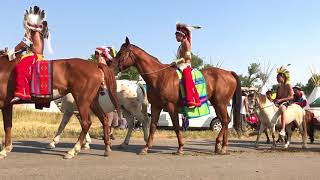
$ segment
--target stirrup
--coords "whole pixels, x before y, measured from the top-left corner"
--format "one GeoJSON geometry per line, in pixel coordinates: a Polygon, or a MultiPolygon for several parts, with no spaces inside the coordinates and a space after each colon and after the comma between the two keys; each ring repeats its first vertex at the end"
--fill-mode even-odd
{"type": "Polygon", "coordinates": [[[14,97],[10,102],[10,104],[13,104],[18,102],[22,99],[18,97],[14,97]]]}

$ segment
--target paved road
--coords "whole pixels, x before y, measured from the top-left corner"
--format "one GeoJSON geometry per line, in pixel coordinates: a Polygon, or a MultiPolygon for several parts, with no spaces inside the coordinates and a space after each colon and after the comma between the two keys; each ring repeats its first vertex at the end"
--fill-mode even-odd
{"type": "Polygon", "coordinates": [[[320,171],[320,143],[317,142],[306,150],[301,150],[299,143],[294,143],[291,149],[285,151],[281,149],[271,150],[269,145],[263,143],[257,151],[254,147],[252,139],[230,141],[230,155],[212,155],[214,145],[212,140],[200,139],[186,141],[185,155],[179,156],[171,154],[176,150],[177,144],[176,139],[161,139],[157,138],[152,152],[145,156],[137,155],[144,143],[142,139],[132,139],[132,144],[125,149],[119,149],[120,140],[113,141],[113,151],[110,157],[103,157],[104,149],[102,140],[93,140],[92,150],[82,151],[75,159],[69,160],[63,160],[63,156],[66,151],[73,146],[75,139],[65,139],[59,144],[55,150],[50,150],[44,149],[49,141],[45,139],[26,139],[14,141],[14,149],[5,160],[0,160],[0,179],[69,179],[167,179],[268,179],[268,180],[277,178],[286,179],[319,179],[320,171]]]}

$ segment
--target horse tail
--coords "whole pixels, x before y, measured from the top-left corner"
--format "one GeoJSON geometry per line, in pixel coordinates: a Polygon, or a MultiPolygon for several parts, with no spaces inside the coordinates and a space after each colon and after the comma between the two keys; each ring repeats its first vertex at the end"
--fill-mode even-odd
{"type": "Polygon", "coordinates": [[[118,113],[119,118],[120,118],[121,110],[119,101],[117,97],[117,86],[115,76],[112,70],[107,67],[106,65],[99,63],[98,66],[103,72],[104,74],[104,80],[106,85],[108,89],[108,93],[111,101],[118,113]]]}
{"type": "Polygon", "coordinates": [[[142,106],[142,112],[143,114],[147,114],[148,102],[146,89],[143,84],[139,83],[137,83],[140,88],[142,91],[144,96],[144,100],[142,106]]]}
{"type": "Polygon", "coordinates": [[[232,101],[233,120],[235,130],[239,133],[241,128],[240,114],[241,102],[241,82],[239,77],[236,73],[232,71],[231,73],[236,80],[237,83],[235,92],[234,93],[232,101]]]}

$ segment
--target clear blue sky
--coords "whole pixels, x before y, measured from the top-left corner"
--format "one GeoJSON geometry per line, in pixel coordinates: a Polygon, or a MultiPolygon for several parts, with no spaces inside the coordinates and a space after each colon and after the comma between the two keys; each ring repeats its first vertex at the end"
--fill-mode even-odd
{"type": "MultiPolygon", "coordinates": [[[[131,42],[139,46],[165,63],[170,62],[174,57],[178,44],[175,40],[175,23],[179,21],[191,24],[203,26],[202,30],[193,31],[193,52],[197,54],[204,59],[206,63],[212,63],[223,62],[222,67],[240,73],[246,73],[248,64],[258,59],[262,63],[270,62],[277,66],[292,63],[291,68],[293,83],[300,82],[305,83],[310,76],[309,66],[317,67],[320,71],[320,10],[320,1],[296,0],[227,0],[223,1],[211,0],[201,1],[175,0],[149,1],[145,0],[133,1],[111,1],[105,0],[77,1],[51,1],[47,0],[39,1],[2,0],[0,14],[1,19],[0,38],[0,47],[12,47],[21,40],[24,32],[22,22],[24,11],[31,6],[38,5],[47,11],[47,18],[52,35],[53,54],[45,54],[48,59],[75,57],[88,58],[96,46],[105,45],[111,45],[118,49],[127,35],[131,42]]],[[[274,70],[271,83],[275,83],[275,72],[274,70]]]]}

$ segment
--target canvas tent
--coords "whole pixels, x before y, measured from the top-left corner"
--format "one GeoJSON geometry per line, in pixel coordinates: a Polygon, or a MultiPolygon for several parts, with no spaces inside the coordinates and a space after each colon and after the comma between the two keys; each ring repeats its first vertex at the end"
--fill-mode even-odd
{"type": "MultiPolygon", "coordinates": [[[[319,99],[320,100],[319,97],[320,99],[320,87],[315,87],[312,92],[309,96],[307,100],[309,105],[307,106],[312,107],[316,107],[315,105],[320,103],[320,101],[317,103],[315,101],[319,99]]],[[[316,106],[319,107],[320,107],[320,106],[316,106]]]]}
{"type": "Polygon", "coordinates": [[[312,92],[309,96],[307,100],[308,100],[308,104],[305,108],[305,109],[310,111],[314,113],[315,117],[318,119],[320,119],[320,78],[319,74],[315,73],[316,72],[311,69],[312,77],[312,81],[315,86],[312,92]]]}
{"type": "Polygon", "coordinates": [[[320,107],[320,97],[319,97],[308,105],[311,107],[320,107]]]}

